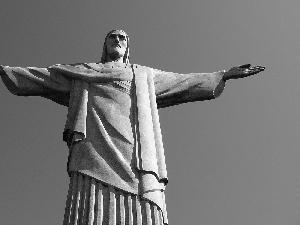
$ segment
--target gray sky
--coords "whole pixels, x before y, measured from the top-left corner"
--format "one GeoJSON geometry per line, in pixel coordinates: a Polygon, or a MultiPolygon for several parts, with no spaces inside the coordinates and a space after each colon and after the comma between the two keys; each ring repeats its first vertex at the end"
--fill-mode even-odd
{"type": "MultiPolygon", "coordinates": [[[[300,81],[299,74],[300,44],[299,0],[226,0],[118,1],[40,0],[24,1],[10,0],[1,5],[0,26],[2,31],[0,37],[0,64],[14,66],[31,66],[44,67],[59,63],[96,62],[100,60],[103,41],[107,32],[115,28],[124,29],[130,36],[131,62],[163,70],[182,73],[197,72],[214,72],[245,63],[267,66],[266,71],[253,77],[227,82],[225,90],[219,98],[211,101],[191,103],[160,110],[160,117],[166,154],[169,183],[166,193],[169,220],[172,225],[188,224],[223,225],[298,225],[300,220],[300,120],[299,111],[300,81]]],[[[0,82],[0,138],[1,146],[0,169],[0,224],[48,225],[62,224],[69,179],[66,170],[68,150],[62,138],[67,109],[43,98],[35,97],[17,97],[9,93],[0,82]]]]}

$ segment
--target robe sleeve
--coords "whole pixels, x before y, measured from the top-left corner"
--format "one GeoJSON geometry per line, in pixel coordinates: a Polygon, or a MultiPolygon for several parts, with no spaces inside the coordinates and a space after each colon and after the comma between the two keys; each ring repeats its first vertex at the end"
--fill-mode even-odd
{"type": "Polygon", "coordinates": [[[181,74],[170,72],[166,72],[154,69],[153,70],[154,81],[156,98],[158,108],[162,108],[184,103],[197,101],[201,101],[208,100],[216,98],[221,94],[224,89],[225,85],[225,81],[222,79],[224,75],[225,71],[216,72],[212,73],[197,73],[181,74]]]}
{"type": "Polygon", "coordinates": [[[20,96],[41,96],[51,100],[59,104],[64,105],[68,107],[69,95],[71,88],[71,80],[61,74],[55,70],[51,67],[45,68],[27,67],[25,68],[19,67],[14,67],[2,66],[1,77],[4,83],[8,89],[11,93],[20,96]]]}

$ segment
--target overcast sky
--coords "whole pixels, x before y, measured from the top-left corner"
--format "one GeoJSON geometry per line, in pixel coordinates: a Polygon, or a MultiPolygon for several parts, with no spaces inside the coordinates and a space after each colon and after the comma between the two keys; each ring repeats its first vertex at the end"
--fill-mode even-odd
{"type": "MultiPolygon", "coordinates": [[[[125,30],[130,36],[131,62],[158,69],[180,73],[201,72],[212,72],[229,69],[234,66],[247,63],[267,66],[265,71],[252,77],[227,82],[224,93],[216,100],[184,104],[159,110],[169,178],[169,184],[166,191],[168,216],[171,225],[298,225],[300,221],[300,87],[299,69],[300,49],[300,0],[199,0],[129,1],[30,0],[11,0],[1,4],[0,23],[0,64],[14,66],[29,66],[44,67],[59,63],[96,62],[100,60],[103,41],[107,32],[116,28],[125,30]]],[[[53,225],[62,224],[69,180],[66,169],[68,148],[61,139],[68,109],[43,98],[13,96],[0,82],[0,140],[1,146],[0,169],[0,224],[6,225],[53,225]]]]}

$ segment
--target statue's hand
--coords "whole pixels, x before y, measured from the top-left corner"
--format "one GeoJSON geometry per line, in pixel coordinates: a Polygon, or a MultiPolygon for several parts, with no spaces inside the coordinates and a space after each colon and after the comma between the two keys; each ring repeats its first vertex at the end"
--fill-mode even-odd
{"type": "Polygon", "coordinates": [[[264,71],[265,67],[261,66],[251,67],[251,65],[250,64],[247,64],[243,65],[231,68],[229,71],[225,72],[223,79],[226,80],[233,79],[237,79],[242,78],[256,74],[262,71],[264,71]]]}

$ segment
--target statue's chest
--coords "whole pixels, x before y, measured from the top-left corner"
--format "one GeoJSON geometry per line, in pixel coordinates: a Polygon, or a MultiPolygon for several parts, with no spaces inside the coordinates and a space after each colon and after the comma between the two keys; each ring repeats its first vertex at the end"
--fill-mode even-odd
{"type": "Polygon", "coordinates": [[[130,81],[132,81],[133,77],[133,72],[132,67],[124,65],[126,66],[112,67],[105,67],[101,68],[100,73],[99,75],[102,77],[109,77],[113,80],[130,81]]]}
{"type": "Polygon", "coordinates": [[[99,88],[97,89],[101,89],[105,86],[107,86],[114,89],[122,92],[129,95],[131,94],[132,89],[133,73],[131,68],[129,67],[126,67],[122,68],[103,68],[100,72],[102,76],[108,76],[108,75],[112,78],[104,82],[100,83],[96,83],[93,85],[99,88]]]}

